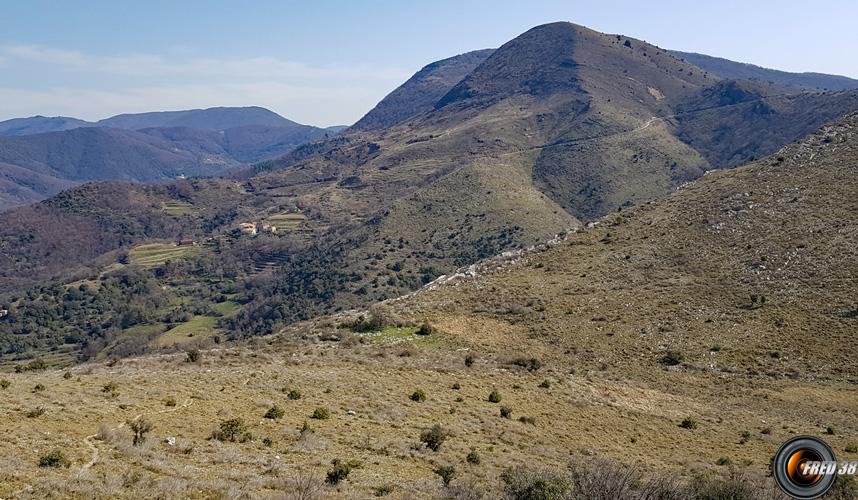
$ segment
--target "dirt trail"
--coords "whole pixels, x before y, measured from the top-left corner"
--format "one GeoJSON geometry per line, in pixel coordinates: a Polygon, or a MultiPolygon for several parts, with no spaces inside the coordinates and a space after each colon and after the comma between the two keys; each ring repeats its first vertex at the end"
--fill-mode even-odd
{"type": "MultiPolygon", "coordinates": [[[[86,471],[93,467],[100,457],[100,452],[97,446],[92,441],[97,437],[97,433],[86,436],[82,440],[83,444],[91,450],[91,459],[85,464],[81,468],[78,473],[86,471]]],[[[182,405],[162,410],[152,413],[154,415],[168,413],[176,411],[180,409],[186,408],[193,403],[193,399],[188,398],[182,405]]],[[[10,499],[15,498],[31,490],[34,485],[27,485],[11,494],[10,499]]],[[[126,421],[109,430],[113,431],[120,430],[126,426],[128,421],[126,421]]],[[[147,413],[140,413],[133,418],[130,422],[134,422],[143,417],[147,413]]],[[[0,500],[5,500],[1,496],[0,500]]]]}
{"type": "MultiPolygon", "coordinates": [[[[92,450],[92,457],[90,461],[80,468],[80,472],[88,470],[97,462],[100,457],[100,450],[91,441],[97,437],[97,433],[86,436],[82,441],[84,444],[92,450]]],[[[173,412],[187,407],[192,404],[193,400],[189,398],[182,405],[158,411],[153,414],[155,415],[173,412]]],[[[119,430],[123,428],[127,425],[128,421],[126,421],[109,430],[114,431],[119,430]]],[[[140,413],[133,418],[130,422],[135,422],[142,418],[145,413],[140,413]]]]}

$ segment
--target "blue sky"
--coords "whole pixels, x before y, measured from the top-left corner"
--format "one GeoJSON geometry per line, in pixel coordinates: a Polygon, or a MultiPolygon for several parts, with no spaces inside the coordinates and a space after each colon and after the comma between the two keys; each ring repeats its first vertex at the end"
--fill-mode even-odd
{"type": "Polygon", "coordinates": [[[572,21],[601,31],[629,35],[668,48],[699,52],[791,71],[818,71],[858,77],[858,32],[853,25],[858,16],[858,3],[852,0],[782,1],[567,1],[324,1],[302,2],[270,1],[50,1],[30,0],[0,3],[0,119],[41,114],[97,119],[119,113],[229,105],[262,105],[296,121],[323,126],[352,123],[389,92],[426,63],[467,51],[498,46],[535,25],[560,20],[572,21]]]}

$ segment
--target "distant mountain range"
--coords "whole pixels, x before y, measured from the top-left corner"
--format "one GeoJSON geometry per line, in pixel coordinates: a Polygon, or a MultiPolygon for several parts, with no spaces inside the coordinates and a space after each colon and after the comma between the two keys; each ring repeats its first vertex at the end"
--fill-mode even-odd
{"type": "MultiPolygon", "coordinates": [[[[242,165],[280,157],[303,144],[335,135],[382,131],[465,97],[450,90],[464,91],[461,82],[488,59],[496,50],[485,49],[466,53],[429,64],[387,96],[354,125],[320,128],[299,124],[262,107],[219,107],[194,110],[123,114],[93,122],[70,117],[43,117],[18,118],[0,122],[0,209],[37,201],[79,182],[98,180],[162,181],[181,176],[217,176],[242,165]],[[81,132],[85,128],[102,130],[81,132]]],[[[671,51],[674,55],[690,63],[715,79],[747,81],[725,91],[740,93],[758,83],[757,91],[768,93],[798,94],[805,91],[838,91],[858,88],[858,80],[840,76],[811,73],[789,73],[699,54],[671,51]]],[[[735,144],[724,144],[720,137],[705,145],[706,139],[694,136],[694,126],[682,132],[701,147],[731,149],[735,144]]],[[[735,156],[729,164],[737,164],[752,158],[748,154],[735,156]]],[[[304,149],[296,158],[280,160],[285,164],[308,153],[304,149]]],[[[657,48],[659,54],[669,53],[657,48]]],[[[755,90],[749,90],[752,99],[755,90]]],[[[565,182],[562,176],[556,182],[565,182]]]]}
{"type": "Polygon", "coordinates": [[[123,180],[143,182],[163,181],[183,176],[218,176],[233,167],[283,155],[302,143],[335,134],[345,127],[323,129],[296,123],[266,109],[258,107],[221,108],[119,115],[95,123],[66,117],[31,117],[0,122],[0,209],[40,200],[76,183],[95,180],[123,180]]]}
{"type": "Polygon", "coordinates": [[[34,116],[27,118],[16,118],[0,122],[0,136],[19,136],[69,130],[75,128],[96,126],[95,123],[74,118],[61,116],[55,117],[34,116]]]}
{"type": "Polygon", "coordinates": [[[808,72],[804,73],[794,73],[765,68],[750,64],[737,62],[722,58],[689,52],[671,51],[677,56],[711,73],[727,79],[760,81],[780,86],[797,91],[838,91],[858,89],[858,80],[842,76],[808,72]]]}
{"type": "MultiPolygon", "coordinates": [[[[807,92],[759,80],[735,80],[699,67],[662,48],[622,35],[601,33],[570,23],[553,23],[533,28],[493,51],[477,51],[430,64],[390,94],[353,127],[337,134],[318,129],[300,138],[305,142],[283,155],[224,178],[150,186],[95,183],[67,191],[44,202],[5,212],[7,222],[0,232],[0,256],[15,264],[0,270],[0,286],[17,289],[115,258],[110,253],[144,242],[187,236],[210,242],[198,256],[229,279],[243,306],[227,327],[235,337],[265,333],[279,325],[316,314],[357,307],[412,291],[441,274],[513,248],[527,247],[578,225],[664,197],[711,170],[726,169],[766,156],[858,108],[858,91],[807,92]],[[236,221],[265,221],[273,218],[286,228],[276,238],[230,239],[236,221]],[[299,231],[290,216],[299,205],[305,209],[299,231]],[[87,237],[57,237],[66,226],[87,237]]],[[[48,180],[79,182],[107,175],[120,179],[166,179],[179,175],[214,175],[233,170],[240,162],[277,156],[270,143],[284,143],[267,123],[216,130],[182,127],[134,129],[88,128],[0,140],[0,162],[14,167],[8,175],[38,195],[61,187],[37,185],[48,180]]],[[[170,125],[177,116],[155,114],[170,125]]],[[[125,123],[151,124],[148,118],[125,123]]]]}
{"type": "MultiPolygon", "coordinates": [[[[180,127],[208,130],[223,130],[245,126],[285,127],[290,128],[303,126],[263,107],[218,107],[203,109],[125,114],[118,115],[94,122],[68,117],[50,117],[38,116],[0,121],[0,136],[17,136],[62,131],[85,127],[106,127],[136,130],[149,128],[180,127]]],[[[332,126],[323,130],[337,132],[346,128],[346,126],[332,126]]]]}

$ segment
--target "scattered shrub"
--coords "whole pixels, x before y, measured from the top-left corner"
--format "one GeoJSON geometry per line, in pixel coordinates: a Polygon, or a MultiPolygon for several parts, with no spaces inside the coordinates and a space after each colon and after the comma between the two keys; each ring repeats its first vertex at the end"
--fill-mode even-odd
{"type": "Polygon", "coordinates": [[[698,424],[696,420],[690,417],[686,417],[679,425],[679,427],[692,430],[697,428],[698,424]]]}
{"type": "Polygon", "coordinates": [[[536,371],[540,369],[542,365],[541,361],[536,358],[530,358],[521,357],[515,358],[512,362],[512,364],[525,368],[529,371],[536,371]]]}
{"type": "Polygon", "coordinates": [[[500,416],[503,418],[510,419],[512,414],[512,408],[511,408],[507,406],[502,406],[500,409],[500,416]]]}
{"type": "Polygon", "coordinates": [[[263,445],[267,447],[272,447],[274,443],[274,442],[271,438],[267,437],[262,440],[263,445]]]}
{"type": "Polygon", "coordinates": [[[299,429],[299,433],[303,436],[315,432],[313,428],[309,425],[309,423],[305,420],[302,425],[299,429]]]}
{"type": "Polygon", "coordinates": [[[321,498],[321,492],[324,486],[321,480],[312,475],[307,473],[293,472],[288,479],[287,483],[290,494],[284,497],[284,499],[301,500],[315,500],[321,498]]]}
{"type": "Polygon", "coordinates": [[[420,437],[421,442],[425,443],[427,447],[434,451],[438,451],[443,443],[444,443],[449,436],[449,432],[443,429],[439,424],[435,424],[432,428],[424,430],[421,434],[420,437]]]}
{"type": "Polygon", "coordinates": [[[389,495],[395,491],[395,486],[391,484],[385,484],[374,488],[374,494],[376,497],[380,497],[389,495]]]}
{"type": "Polygon", "coordinates": [[[274,405],[264,414],[264,418],[274,420],[280,419],[285,415],[285,411],[281,408],[275,405],[274,405]]]}
{"type": "Polygon", "coordinates": [[[70,460],[66,458],[65,454],[60,449],[56,449],[46,454],[39,457],[38,467],[53,467],[57,468],[62,467],[69,467],[71,464],[70,460]]]}
{"type": "Polygon", "coordinates": [[[170,407],[175,407],[177,404],[176,399],[172,397],[168,397],[165,401],[165,406],[170,407]]]}
{"type": "Polygon", "coordinates": [[[39,371],[47,369],[47,364],[40,358],[35,358],[25,365],[19,365],[15,366],[15,371],[18,373],[29,371],[39,371]]]}
{"type": "Polygon", "coordinates": [[[828,426],[826,429],[826,434],[829,435],[835,435],[835,430],[832,426],[828,426]]]}
{"type": "Polygon", "coordinates": [[[197,363],[201,361],[202,353],[197,349],[192,349],[186,352],[186,362],[191,363],[197,363]]]}
{"type": "Polygon", "coordinates": [[[63,379],[67,380],[72,378],[72,373],[69,371],[65,371],[63,375],[63,379]]]}
{"type": "Polygon", "coordinates": [[[218,430],[212,434],[212,438],[221,441],[228,441],[232,442],[239,441],[244,442],[249,441],[252,437],[248,431],[245,422],[240,418],[232,418],[221,422],[218,430]]]}
{"type": "Polygon", "coordinates": [[[143,418],[131,421],[127,423],[133,434],[133,446],[138,446],[144,442],[146,434],[150,432],[153,428],[153,424],[143,418]]]}
{"type": "Polygon", "coordinates": [[[417,389],[411,394],[410,398],[412,401],[419,402],[423,402],[427,399],[426,398],[425,392],[421,389],[417,389]]]}
{"type": "Polygon", "coordinates": [[[844,451],[848,453],[858,453],[858,444],[854,443],[850,443],[845,447],[844,451]]]}
{"type": "Polygon", "coordinates": [[[748,431],[742,431],[740,435],[740,439],[739,443],[741,444],[745,444],[746,443],[750,440],[752,436],[750,432],[748,431]]]}
{"type": "Polygon", "coordinates": [[[466,457],[466,461],[471,464],[478,465],[481,463],[481,458],[479,454],[475,449],[471,449],[469,453],[468,453],[466,457]]]}
{"type": "Polygon", "coordinates": [[[673,499],[688,498],[671,489],[676,482],[664,483],[661,476],[646,476],[651,482],[644,482],[640,472],[636,469],[625,464],[604,460],[589,460],[583,463],[573,465],[569,475],[571,491],[569,498],[609,498],[642,500],[647,499],[659,499],[666,500],[673,499]]]}
{"type": "Polygon", "coordinates": [[[0,389],[7,389],[11,386],[11,382],[9,380],[5,379],[0,379],[0,389]]]}
{"type": "Polygon", "coordinates": [[[457,382],[450,387],[454,390],[459,390],[461,389],[461,385],[457,382]]]}
{"type": "Polygon", "coordinates": [[[111,397],[115,397],[119,395],[118,386],[112,381],[105,384],[102,388],[102,392],[106,394],[111,397]]]}
{"type": "Polygon", "coordinates": [[[311,418],[319,420],[325,420],[330,418],[330,411],[325,407],[317,407],[311,416],[311,418]]]}
{"type": "Polygon", "coordinates": [[[39,383],[34,386],[33,391],[35,393],[44,391],[46,388],[43,384],[39,383]]]}
{"type": "Polygon", "coordinates": [[[472,354],[468,354],[464,359],[464,363],[466,367],[470,367],[474,364],[475,360],[475,358],[472,354]]]}
{"type": "MultiPolygon", "coordinates": [[[[580,499],[600,500],[613,499],[646,500],[685,500],[749,500],[761,498],[782,498],[780,494],[772,495],[769,486],[754,478],[750,478],[731,466],[725,476],[711,471],[695,477],[689,481],[683,481],[669,475],[642,474],[637,468],[605,459],[572,464],[568,473],[519,467],[505,470],[501,476],[508,498],[516,500],[551,500],[580,499]]],[[[836,496],[832,498],[853,499],[852,495],[836,496]]],[[[726,465],[729,459],[719,460],[719,465],[726,465]]]]}
{"type": "Polygon", "coordinates": [[[388,325],[394,323],[389,317],[389,312],[380,306],[377,305],[372,307],[368,314],[359,316],[351,325],[351,330],[356,333],[372,332],[381,330],[388,325]]]}
{"type": "Polygon", "coordinates": [[[687,487],[686,498],[707,499],[722,499],[749,500],[760,498],[760,494],[755,489],[751,482],[740,472],[732,469],[727,477],[711,475],[699,476],[693,479],[687,487]]]}
{"type": "Polygon", "coordinates": [[[500,402],[502,398],[500,394],[497,390],[492,390],[489,395],[488,397],[488,401],[492,403],[498,403],[500,402]]]}
{"type": "Polygon", "coordinates": [[[492,498],[492,496],[487,495],[483,489],[472,480],[460,480],[448,487],[444,498],[448,500],[482,500],[485,498],[492,498]]]}
{"type": "Polygon", "coordinates": [[[339,459],[334,459],[332,462],[333,467],[327,473],[326,482],[331,485],[335,485],[347,478],[352,470],[361,467],[361,462],[357,460],[349,460],[348,462],[344,462],[339,459]]]}
{"type": "Polygon", "coordinates": [[[721,457],[716,460],[716,465],[723,466],[729,466],[733,464],[733,461],[728,457],[721,457]]]}
{"type": "Polygon", "coordinates": [[[550,382],[549,380],[544,380],[537,386],[540,388],[550,388],[551,383],[550,382]]]}
{"type": "Polygon", "coordinates": [[[520,418],[519,416],[519,421],[523,423],[532,425],[536,425],[536,419],[533,417],[525,416],[521,416],[520,418]]]}
{"type": "Polygon", "coordinates": [[[444,486],[448,486],[456,474],[456,468],[452,465],[444,465],[436,468],[433,472],[439,476],[440,476],[443,482],[444,486]]]}
{"type": "Polygon", "coordinates": [[[520,467],[505,470],[501,475],[507,494],[514,500],[561,500],[567,498],[570,488],[569,481],[560,474],[548,471],[532,471],[520,467]]]}
{"type": "Polygon", "coordinates": [[[300,391],[296,389],[292,389],[287,393],[287,398],[290,400],[296,400],[301,399],[302,395],[300,391]]]}
{"type": "Polygon", "coordinates": [[[26,413],[26,417],[31,418],[36,418],[43,415],[46,411],[43,407],[39,406],[31,410],[26,413]]]}
{"type": "Polygon", "coordinates": [[[661,358],[660,363],[666,366],[674,366],[678,365],[682,362],[683,358],[682,354],[680,352],[672,350],[668,350],[661,358]]]}
{"type": "Polygon", "coordinates": [[[416,333],[417,335],[426,336],[430,335],[434,333],[434,328],[428,323],[423,323],[417,331],[416,333]]]}

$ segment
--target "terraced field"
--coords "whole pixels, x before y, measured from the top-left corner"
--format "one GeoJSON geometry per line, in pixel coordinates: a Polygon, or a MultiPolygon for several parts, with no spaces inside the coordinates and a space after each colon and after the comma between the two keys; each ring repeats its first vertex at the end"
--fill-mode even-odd
{"type": "MultiPolygon", "coordinates": [[[[53,368],[58,367],[63,367],[75,362],[77,358],[78,351],[75,345],[71,344],[64,344],[50,350],[46,350],[34,352],[34,358],[37,358],[44,362],[46,366],[53,368]]],[[[0,372],[6,372],[13,371],[17,365],[25,365],[30,361],[21,361],[7,358],[0,363],[0,372]]]]}
{"type": "Polygon", "coordinates": [[[298,229],[307,219],[306,215],[299,213],[280,213],[267,218],[266,222],[277,227],[278,231],[291,230],[298,229]]]}
{"type": "Polygon", "coordinates": [[[192,205],[190,203],[178,201],[170,201],[162,203],[162,210],[166,213],[172,215],[190,215],[196,213],[196,208],[192,205]]]}
{"type": "Polygon", "coordinates": [[[185,246],[178,246],[172,243],[151,243],[137,246],[129,252],[129,256],[131,264],[145,267],[150,267],[160,265],[170,260],[175,260],[200,251],[200,247],[191,245],[185,246]]]}

